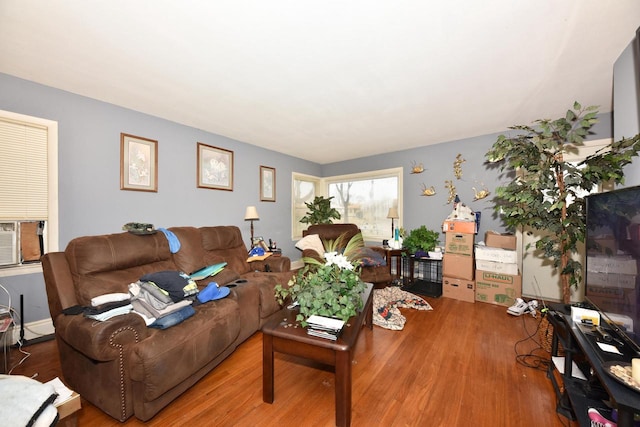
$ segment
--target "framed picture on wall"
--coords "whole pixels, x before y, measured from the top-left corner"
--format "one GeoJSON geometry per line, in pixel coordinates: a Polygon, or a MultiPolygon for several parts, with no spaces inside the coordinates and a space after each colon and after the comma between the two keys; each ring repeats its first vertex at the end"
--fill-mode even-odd
{"type": "Polygon", "coordinates": [[[158,188],[157,180],[158,174],[158,158],[157,149],[158,141],[123,133],[121,133],[121,166],[120,170],[121,190],[125,190],[157,192],[158,188]]]}
{"type": "Polygon", "coordinates": [[[197,187],[203,188],[233,191],[233,183],[234,155],[233,151],[204,144],[199,142],[197,145],[197,187]]]}
{"type": "Polygon", "coordinates": [[[260,166],[260,200],[263,201],[276,202],[276,183],[275,179],[276,175],[276,171],[275,168],[264,166],[260,166]]]}

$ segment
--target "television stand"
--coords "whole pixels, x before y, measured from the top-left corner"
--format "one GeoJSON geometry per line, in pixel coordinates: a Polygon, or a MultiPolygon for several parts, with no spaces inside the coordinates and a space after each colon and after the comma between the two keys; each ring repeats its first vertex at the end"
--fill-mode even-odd
{"type": "Polygon", "coordinates": [[[560,356],[559,345],[564,349],[564,359],[562,359],[562,369],[558,369],[554,363],[550,363],[547,374],[553,385],[557,399],[557,412],[572,420],[577,420],[580,426],[590,427],[590,421],[587,414],[588,407],[607,408],[602,400],[607,400],[616,407],[618,414],[618,419],[617,423],[619,427],[634,427],[634,413],[640,413],[640,393],[618,382],[605,371],[600,350],[571,319],[570,314],[564,312],[564,305],[558,304],[549,304],[550,310],[547,314],[549,322],[553,327],[553,333],[551,353],[552,358],[560,356]],[[577,366],[584,376],[580,379],[574,370],[577,366]]]}

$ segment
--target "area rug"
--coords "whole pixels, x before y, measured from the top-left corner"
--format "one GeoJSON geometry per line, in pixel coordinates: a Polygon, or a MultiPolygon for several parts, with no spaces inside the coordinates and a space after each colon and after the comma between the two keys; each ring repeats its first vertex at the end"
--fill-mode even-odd
{"type": "Polygon", "coordinates": [[[403,330],[406,320],[398,308],[410,308],[420,310],[432,310],[432,307],[425,300],[418,296],[409,292],[403,291],[400,287],[389,286],[382,289],[374,289],[373,304],[373,324],[391,330],[403,330]]]}

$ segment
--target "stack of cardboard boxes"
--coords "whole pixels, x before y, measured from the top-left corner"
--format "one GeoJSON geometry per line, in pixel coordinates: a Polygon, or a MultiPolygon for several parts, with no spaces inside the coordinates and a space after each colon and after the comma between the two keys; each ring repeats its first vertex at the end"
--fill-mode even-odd
{"type": "Polygon", "coordinates": [[[445,243],[445,249],[443,259],[443,296],[460,300],[471,302],[475,302],[474,261],[474,241],[477,225],[475,221],[445,221],[443,224],[443,230],[446,234],[445,243]]]}
{"type": "Polygon", "coordinates": [[[509,307],[514,303],[516,298],[521,297],[522,287],[522,279],[518,269],[516,245],[516,237],[511,234],[500,234],[488,231],[485,235],[485,245],[477,245],[475,249],[476,267],[475,275],[476,283],[475,300],[509,307]]]}

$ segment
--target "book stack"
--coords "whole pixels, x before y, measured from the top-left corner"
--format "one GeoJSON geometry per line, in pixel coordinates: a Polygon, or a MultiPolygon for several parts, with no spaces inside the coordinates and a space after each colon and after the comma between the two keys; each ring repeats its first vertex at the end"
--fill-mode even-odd
{"type": "Polygon", "coordinates": [[[307,334],[318,337],[335,341],[340,334],[344,326],[345,322],[341,320],[315,315],[311,315],[307,320],[307,334]]]}

